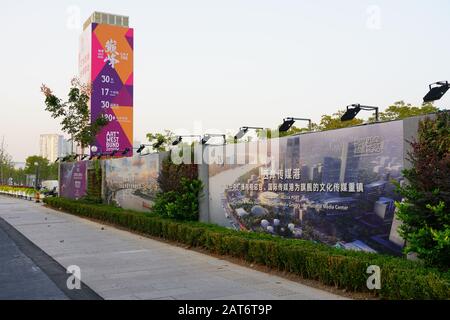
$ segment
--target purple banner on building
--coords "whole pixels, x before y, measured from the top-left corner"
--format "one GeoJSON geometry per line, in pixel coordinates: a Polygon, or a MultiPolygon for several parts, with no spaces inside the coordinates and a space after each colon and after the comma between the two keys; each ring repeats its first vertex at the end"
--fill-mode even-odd
{"type": "Polygon", "coordinates": [[[83,81],[92,85],[91,106],[91,116],[92,122],[102,116],[108,120],[108,124],[97,134],[94,144],[98,148],[98,153],[109,154],[116,152],[127,157],[133,156],[133,60],[134,30],[130,28],[113,25],[92,23],[84,32],[81,38],[80,57],[80,77],[83,81]]]}
{"type": "Polygon", "coordinates": [[[87,167],[86,162],[79,162],[75,163],[65,163],[61,164],[60,170],[60,195],[65,198],[74,199],[80,199],[86,195],[87,187],[87,167]]]}

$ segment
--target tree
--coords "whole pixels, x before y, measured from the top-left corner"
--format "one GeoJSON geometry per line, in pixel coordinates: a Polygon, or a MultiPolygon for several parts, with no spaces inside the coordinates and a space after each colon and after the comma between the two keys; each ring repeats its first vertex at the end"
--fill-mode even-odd
{"type": "Polygon", "coordinates": [[[68,100],[64,101],[53,94],[51,89],[44,84],[41,88],[41,92],[44,94],[45,98],[46,111],[50,112],[52,117],[56,119],[61,118],[62,131],[67,133],[83,149],[95,142],[95,138],[102,128],[107,125],[108,121],[106,117],[100,116],[91,122],[91,117],[89,105],[91,90],[90,85],[85,85],[75,78],[71,81],[71,87],[68,96],[68,100]]]}
{"type": "Polygon", "coordinates": [[[15,185],[26,184],[26,177],[25,173],[23,169],[16,169],[12,160],[11,156],[6,149],[6,143],[3,137],[0,143],[0,185],[5,185],[11,182],[15,185]],[[9,180],[12,179],[12,181],[9,180]]]}
{"type": "Polygon", "coordinates": [[[6,145],[5,142],[4,137],[3,137],[0,143],[0,184],[6,184],[7,177],[6,176],[7,170],[8,172],[11,167],[12,163],[11,157],[8,153],[6,149],[6,145]]]}
{"type": "Polygon", "coordinates": [[[26,159],[26,163],[24,172],[27,174],[35,174],[38,166],[39,176],[39,180],[58,180],[58,164],[50,164],[49,160],[45,158],[38,156],[31,156],[26,159]],[[35,162],[39,165],[36,167],[35,162]]]}
{"type": "Polygon", "coordinates": [[[162,216],[180,220],[198,221],[199,209],[199,197],[203,189],[203,184],[198,178],[198,166],[194,164],[185,164],[177,165],[172,162],[170,157],[163,161],[161,171],[157,181],[161,191],[157,194],[153,208],[153,212],[162,216]]]}
{"type": "Polygon", "coordinates": [[[13,184],[18,185],[24,185],[26,182],[26,175],[24,171],[25,170],[21,168],[17,169],[13,167],[11,167],[11,169],[9,173],[10,178],[12,178],[12,180],[13,184]]]}
{"type": "Polygon", "coordinates": [[[403,186],[397,185],[399,193],[404,197],[403,203],[397,203],[398,211],[398,217],[403,223],[400,229],[400,233],[407,243],[405,253],[415,252],[426,264],[448,269],[450,265],[450,112],[439,112],[434,120],[427,118],[420,123],[418,140],[411,142],[412,151],[408,153],[408,159],[412,165],[411,169],[404,170],[403,174],[408,183],[403,186]]]}
{"type": "Polygon", "coordinates": [[[157,152],[163,152],[168,151],[171,144],[174,139],[174,133],[169,130],[165,130],[165,132],[163,133],[149,133],[147,134],[147,138],[152,146],[153,149],[157,152]]]}
{"type": "MultiPolygon", "coordinates": [[[[400,120],[405,118],[410,117],[428,114],[435,113],[440,110],[431,103],[426,103],[419,107],[413,106],[411,104],[407,104],[403,101],[398,101],[379,114],[380,121],[400,120]]],[[[374,120],[374,117],[369,120],[374,120]]]]}

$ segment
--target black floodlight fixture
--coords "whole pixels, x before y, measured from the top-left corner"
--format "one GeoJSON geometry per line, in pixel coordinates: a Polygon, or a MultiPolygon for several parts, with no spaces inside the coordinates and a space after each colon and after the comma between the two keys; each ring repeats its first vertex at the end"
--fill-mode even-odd
{"type": "Polygon", "coordinates": [[[311,131],[312,127],[312,120],[310,119],[300,118],[288,117],[290,118],[286,118],[283,120],[283,124],[280,125],[279,130],[281,132],[286,132],[290,130],[293,125],[296,121],[307,121],[309,130],[311,131]]]}
{"type": "Polygon", "coordinates": [[[200,142],[202,138],[200,135],[183,135],[181,136],[177,136],[175,140],[172,143],[173,146],[177,146],[179,144],[183,141],[183,138],[199,138],[200,142]]]}
{"type": "Polygon", "coordinates": [[[178,144],[182,142],[183,138],[184,137],[178,136],[172,143],[173,146],[177,146],[178,144]]]}
{"type": "Polygon", "coordinates": [[[81,161],[85,160],[88,156],[89,158],[89,155],[83,155],[81,159],[81,161]]]}
{"type": "Polygon", "coordinates": [[[93,160],[93,159],[95,156],[96,155],[91,155],[88,160],[90,161],[93,160]]]}
{"type": "Polygon", "coordinates": [[[137,150],[136,152],[139,154],[146,148],[146,145],[142,144],[141,144],[137,150]]]}
{"type": "Polygon", "coordinates": [[[130,148],[126,148],[122,153],[123,156],[127,155],[130,150],[130,148]]]}
{"type": "Polygon", "coordinates": [[[379,120],[379,109],[378,107],[359,105],[361,104],[353,104],[348,106],[347,105],[347,110],[343,116],[341,117],[341,121],[349,121],[354,119],[358,114],[361,110],[368,111],[370,111],[375,110],[375,114],[376,122],[380,121],[379,120]]]}
{"type": "Polygon", "coordinates": [[[423,99],[425,103],[430,102],[436,101],[441,99],[449,89],[450,85],[448,81],[441,81],[429,85],[429,91],[425,96],[423,99]]]}
{"type": "Polygon", "coordinates": [[[163,142],[165,141],[161,140],[157,142],[152,146],[154,148],[152,149],[157,149],[163,145],[165,143],[163,142]]]}
{"type": "Polygon", "coordinates": [[[235,136],[234,139],[237,140],[243,138],[247,133],[249,129],[248,127],[241,127],[239,131],[235,136]]]}
{"type": "Polygon", "coordinates": [[[211,135],[207,134],[203,136],[201,143],[203,145],[207,144],[210,139],[211,139],[211,135]]]}
{"type": "Polygon", "coordinates": [[[59,162],[61,158],[59,156],[55,161],[55,163],[58,163],[59,162]]]}
{"type": "Polygon", "coordinates": [[[111,154],[110,156],[113,157],[117,154],[118,150],[114,150],[111,154]]]}
{"type": "Polygon", "coordinates": [[[260,127],[252,127],[244,126],[246,127],[241,127],[239,131],[234,137],[235,140],[238,140],[242,138],[248,133],[249,129],[258,130],[264,130],[264,128],[260,127]]]}
{"type": "Polygon", "coordinates": [[[222,137],[225,145],[226,143],[226,135],[224,134],[205,134],[202,139],[201,142],[202,145],[206,145],[211,138],[216,137],[222,137]]]}
{"type": "Polygon", "coordinates": [[[74,156],[73,154],[73,160],[77,160],[78,156],[76,153],[74,156]]]}
{"type": "Polygon", "coordinates": [[[100,152],[97,156],[97,160],[101,160],[101,159],[103,156],[102,152],[101,154],[100,152]]]}

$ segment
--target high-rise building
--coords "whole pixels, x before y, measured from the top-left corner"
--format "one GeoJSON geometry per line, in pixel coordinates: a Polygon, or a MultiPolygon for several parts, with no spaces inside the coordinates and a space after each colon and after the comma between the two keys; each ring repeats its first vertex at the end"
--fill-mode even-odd
{"type": "Polygon", "coordinates": [[[70,146],[68,142],[64,138],[62,135],[54,134],[44,134],[40,136],[40,156],[47,159],[51,162],[55,162],[57,158],[63,157],[70,153],[70,146]]]}
{"type": "Polygon", "coordinates": [[[318,163],[311,168],[311,180],[316,183],[321,183],[322,181],[322,173],[323,167],[322,163],[318,163]]]}
{"type": "Polygon", "coordinates": [[[295,136],[297,137],[287,138],[286,147],[286,157],[284,161],[284,168],[287,169],[299,169],[300,167],[300,140],[299,136],[295,136]]]}
{"type": "Polygon", "coordinates": [[[353,142],[350,142],[344,146],[342,150],[341,161],[340,178],[340,182],[358,182],[358,178],[360,166],[360,156],[355,154],[355,146],[353,142]]]}
{"type": "Polygon", "coordinates": [[[82,82],[91,86],[90,114],[93,122],[101,116],[107,119],[108,123],[97,135],[93,144],[101,154],[109,154],[115,151],[128,156],[133,156],[133,62],[134,30],[129,27],[129,18],[125,16],[94,12],[84,24],[84,30],[80,39],[79,64],[79,76],[82,82]]]}
{"type": "Polygon", "coordinates": [[[323,162],[322,175],[322,182],[325,183],[336,183],[340,181],[341,161],[341,159],[334,158],[330,157],[325,157],[323,162]]]}

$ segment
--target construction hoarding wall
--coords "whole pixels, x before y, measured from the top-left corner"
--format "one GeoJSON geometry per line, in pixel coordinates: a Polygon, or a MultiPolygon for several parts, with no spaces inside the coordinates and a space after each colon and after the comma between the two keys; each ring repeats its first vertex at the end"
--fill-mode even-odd
{"type": "Polygon", "coordinates": [[[75,163],[64,163],[60,164],[60,196],[71,199],[79,199],[86,196],[87,186],[87,162],[79,162],[75,163]]]}
{"type": "Polygon", "coordinates": [[[401,200],[392,181],[402,182],[403,178],[401,174],[404,164],[404,148],[403,121],[390,122],[274,139],[268,148],[262,148],[260,143],[248,143],[244,148],[234,145],[222,147],[210,147],[209,153],[225,162],[208,166],[209,212],[209,222],[236,229],[270,233],[286,237],[311,240],[343,248],[390,253],[400,253],[402,242],[397,232],[398,222],[394,219],[395,201],[401,200]],[[239,163],[236,159],[246,159],[245,164],[228,164],[239,163]]]}
{"type": "Polygon", "coordinates": [[[125,158],[106,160],[104,164],[105,168],[105,176],[104,191],[105,199],[108,204],[113,204],[126,209],[130,209],[140,211],[149,211],[152,207],[155,196],[159,190],[158,179],[163,154],[154,154],[146,156],[138,156],[125,158]]]}
{"type": "Polygon", "coordinates": [[[80,49],[79,58],[80,78],[83,83],[88,83],[92,85],[91,103],[91,119],[95,120],[99,117],[105,117],[109,122],[99,133],[96,138],[95,145],[100,153],[110,153],[114,151],[127,151],[126,156],[132,156],[133,151],[133,61],[134,34],[133,29],[110,25],[93,23],[85,29],[80,39],[80,49]]]}

